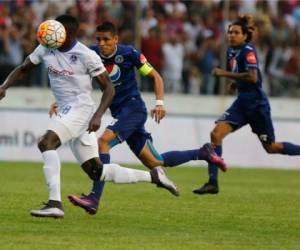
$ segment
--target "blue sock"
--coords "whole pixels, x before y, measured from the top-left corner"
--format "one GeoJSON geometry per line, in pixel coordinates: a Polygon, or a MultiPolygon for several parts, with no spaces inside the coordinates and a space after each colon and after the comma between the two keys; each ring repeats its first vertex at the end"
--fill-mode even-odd
{"type": "Polygon", "coordinates": [[[162,154],[161,156],[163,157],[164,161],[164,165],[169,167],[173,167],[187,162],[191,160],[199,160],[199,149],[195,149],[197,150],[178,151],[170,151],[162,154]]]}
{"type": "Polygon", "coordinates": [[[282,143],[283,145],[283,149],[282,154],[289,155],[300,155],[300,146],[298,145],[293,144],[288,142],[284,142],[282,143]]]}
{"type": "MultiPolygon", "coordinates": [[[[210,183],[214,185],[218,185],[218,167],[215,165],[211,163],[209,163],[208,166],[209,182],[210,183]]],[[[215,148],[215,151],[219,157],[220,156],[222,155],[222,147],[221,145],[217,145],[215,148]]]]}
{"type": "MultiPolygon", "coordinates": [[[[105,182],[103,181],[94,181],[93,184],[92,191],[91,191],[98,200],[99,200],[102,194],[104,188],[105,182]]],[[[110,155],[108,154],[100,154],[99,157],[103,164],[107,164],[110,163],[110,155]]]]}

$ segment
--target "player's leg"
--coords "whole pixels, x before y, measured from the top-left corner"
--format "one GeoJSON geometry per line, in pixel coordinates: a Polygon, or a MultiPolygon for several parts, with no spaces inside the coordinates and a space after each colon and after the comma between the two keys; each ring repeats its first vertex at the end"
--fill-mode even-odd
{"type": "Polygon", "coordinates": [[[162,156],[164,160],[164,165],[167,167],[174,167],[193,160],[204,160],[215,165],[225,172],[227,169],[226,165],[224,161],[215,151],[214,146],[210,143],[205,143],[202,147],[195,149],[191,150],[177,151],[171,151],[163,153],[162,156]]]}
{"type": "MultiPolygon", "coordinates": [[[[211,141],[215,148],[214,148],[217,155],[220,157],[222,156],[222,144],[223,140],[227,135],[233,131],[233,128],[231,124],[223,122],[219,122],[212,131],[211,134],[211,141]]],[[[197,194],[215,194],[219,192],[218,181],[218,169],[216,165],[214,163],[210,162],[208,166],[209,179],[208,182],[198,189],[194,190],[193,192],[197,194]]]]}
{"type": "MultiPolygon", "coordinates": [[[[119,139],[117,138],[117,134],[111,130],[107,129],[103,132],[103,133],[98,140],[99,154],[100,159],[103,164],[109,164],[110,162],[110,154],[109,152],[111,148],[120,143],[119,139]]],[[[99,201],[102,195],[105,183],[104,181],[96,180],[97,181],[93,181],[93,184],[92,189],[89,195],[90,196],[94,199],[99,201]]]]}
{"type": "MultiPolygon", "coordinates": [[[[238,129],[247,124],[247,118],[244,113],[242,108],[238,100],[235,100],[229,108],[220,116],[216,122],[216,126],[212,131],[210,135],[211,139],[211,143],[214,145],[214,149],[216,153],[220,158],[222,155],[222,142],[225,137],[232,132],[238,129]]],[[[216,194],[219,192],[218,177],[218,169],[216,165],[212,163],[208,163],[208,169],[209,179],[207,183],[206,183],[201,187],[193,191],[194,193],[199,194],[216,194]]]]}
{"type": "Polygon", "coordinates": [[[68,140],[72,137],[69,132],[67,128],[62,124],[58,122],[54,122],[52,128],[54,130],[48,130],[40,139],[38,143],[38,147],[42,154],[44,163],[43,169],[46,182],[48,189],[49,197],[48,201],[43,208],[36,210],[31,210],[31,216],[42,217],[64,218],[64,213],[61,200],[60,183],[60,171],[61,167],[59,157],[56,150],[60,145],[68,140]]]}
{"type": "Polygon", "coordinates": [[[269,106],[259,108],[251,120],[250,125],[254,133],[256,133],[262,144],[267,153],[273,154],[296,155],[300,155],[300,145],[293,144],[289,142],[275,142],[275,136],[273,124],[271,117],[271,114],[269,106]]]}
{"type": "Polygon", "coordinates": [[[300,145],[295,144],[288,142],[271,142],[273,143],[269,144],[264,143],[262,144],[267,153],[274,154],[280,154],[289,155],[291,156],[300,155],[300,145]]]}
{"type": "Polygon", "coordinates": [[[157,166],[174,167],[192,160],[205,160],[209,162],[212,162],[219,166],[224,171],[226,170],[226,166],[224,162],[215,152],[211,144],[209,143],[205,144],[200,148],[192,150],[180,151],[171,151],[161,154],[155,149],[151,135],[142,127],[134,132],[126,141],[134,154],[139,158],[144,165],[151,169],[157,166]]]}
{"type": "MultiPolygon", "coordinates": [[[[82,169],[84,170],[93,181],[101,180],[102,181],[110,181],[116,183],[129,183],[144,182],[153,183],[168,190],[173,194],[177,196],[179,194],[177,189],[173,182],[168,179],[161,168],[156,168],[150,172],[122,167],[116,164],[104,164],[103,166],[98,157],[98,146],[95,138],[95,143],[92,138],[96,136],[92,133],[86,133],[79,138],[73,141],[71,149],[74,155],[81,164],[82,169]]],[[[78,197],[74,195],[67,196],[70,201],[74,204],[83,208],[90,214],[95,214],[98,208],[98,204],[99,200],[94,197],[88,196],[82,197],[78,197]]]]}

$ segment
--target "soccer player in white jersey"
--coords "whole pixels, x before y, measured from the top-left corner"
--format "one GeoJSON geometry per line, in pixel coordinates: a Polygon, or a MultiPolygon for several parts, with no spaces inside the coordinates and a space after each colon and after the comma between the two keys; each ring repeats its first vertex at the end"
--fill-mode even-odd
{"type": "Polygon", "coordinates": [[[0,87],[0,100],[5,96],[6,89],[12,85],[19,79],[39,64],[43,62],[48,71],[51,88],[58,106],[58,115],[52,118],[45,133],[40,139],[38,143],[38,147],[42,154],[44,164],[43,168],[46,182],[48,187],[49,199],[43,208],[31,211],[31,216],[42,217],[64,218],[64,213],[61,200],[60,183],[60,161],[56,149],[62,144],[68,142],[73,153],[83,169],[92,180],[97,180],[112,181],[116,183],[125,183],[146,182],[153,183],[168,190],[173,194],[177,196],[179,194],[177,189],[173,182],[168,179],[160,166],[149,172],[145,171],[123,168],[116,164],[102,164],[98,156],[98,149],[97,140],[94,132],[98,130],[100,126],[102,116],[110,104],[114,94],[114,88],[111,82],[108,74],[99,56],[80,42],[76,40],[76,36],[79,24],[75,17],[67,15],[63,15],[55,19],[63,24],[67,32],[67,37],[63,46],[58,49],[48,49],[40,45],[26,58],[23,64],[15,68],[0,87]],[[92,85],[92,78],[95,78],[103,90],[101,101],[96,111],[91,97],[92,85]]]}

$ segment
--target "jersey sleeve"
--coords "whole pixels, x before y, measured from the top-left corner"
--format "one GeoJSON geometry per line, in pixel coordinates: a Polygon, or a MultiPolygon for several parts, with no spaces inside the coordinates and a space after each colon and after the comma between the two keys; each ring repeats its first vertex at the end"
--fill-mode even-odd
{"type": "Polygon", "coordinates": [[[243,59],[245,67],[246,70],[252,68],[258,68],[258,63],[257,54],[255,50],[252,47],[248,46],[245,49],[243,56],[243,59]]]}
{"type": "Polygon", "coordinates": [[[131,52],[131,55],[132,61],[136,68],[138,69],[139,73],[143,75],[144,76],[148,75],[153,69],[152,65],[149,63],[144,55],[135,49],[133,48],[131,52]]]}
{"type": "Polygon", "coordinates": [[[87,56],[86,65],[88,72],[91,76],[92,77],[94,77],[101,74],[106,71],[106,70],[104,66],[100,57],[100,56],[97,55],[95,51],[89,50],[89,52],[87,56]]]}
{"type": "Polygon", "coordinates": [[[39,45],[29,56],[30,61],[34,64],[36,65],[42,62],[43,58],[43,57],[45,54],[47,49],[41,45],[39,45]]]}

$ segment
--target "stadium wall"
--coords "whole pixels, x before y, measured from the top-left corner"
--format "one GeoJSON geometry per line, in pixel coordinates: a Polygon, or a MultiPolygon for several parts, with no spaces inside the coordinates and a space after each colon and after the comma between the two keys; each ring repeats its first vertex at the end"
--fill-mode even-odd
{"type": "MultiPolygon", "coordinates": [[[[37,139],[44,131],[49,121],[47,114],[49,104],[54,100],[49,90],[16,88],[9,91],[6,99],[2,100],[0,104],[0,114],[1,118],[0,129],[0,160],[11,161],[43,161],[36,145],[37,139]]],[[[156,148],[161,152],[172,150],[181,150],[195,148],[209,140],[209,134],[214,125],[214,121],[232,101],[233,97],[197,96],[170,95],[165,98],[168,115],[159,126],[150,119],[146,123],[147,128],[152,134],[156,148]]],[[[246,126],[224,140],[224,157],[230,166],[247,167],[258,167],[292,169],[300,169],[300,157],[291,157],[279,155],[269,155],[265,153],[256,136],[252,133],[250,127],[246,126]]],[[[271,99],[272,110],[274,118],[274,124],[277,138],[281,141],[290,141],[300,143],[300,135],[297,131],[300,126],[300,117],[299,113],[300,107],[299,101],[287,99],[271,99]]],[[[112,162],[132,164],[140,164],[125,144],[112,150],[112,162]]],[[[68,147],[64,146],[58,151],[63,162],[76,162],[68,147]]],[[[145,94],[144,98],[149,109],[154,105],[154,94],[145,94]]],[[[112,121],[108,113],[102,121],[102,126],[98,134],[112,121]]],[[[101,92],[94,91],[95,100],[100,100],[101,92]]],[[[205,165],[205,163],[194,162],[188,165],[205,165]]]]}

